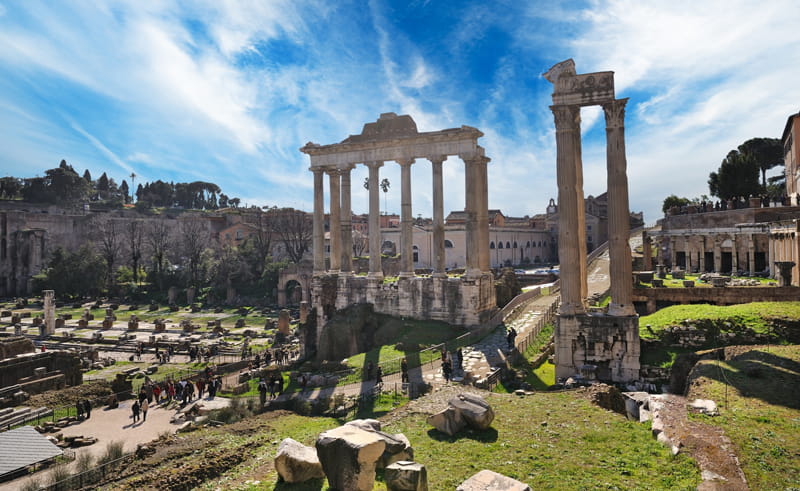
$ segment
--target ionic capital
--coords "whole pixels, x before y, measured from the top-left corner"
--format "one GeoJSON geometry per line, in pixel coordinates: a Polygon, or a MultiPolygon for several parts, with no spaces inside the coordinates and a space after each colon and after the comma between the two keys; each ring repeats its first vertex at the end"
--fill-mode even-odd
{"type": "Polygon", "coordinates": [[[572,131],[578,128],[580,123],[580,109],[578,106],[570,105],[552,105],[550,108],[554,115],[555,125],[557,131],[572,131]]]}
{"type": "Polygon", "coordinates": [[[618,99],[602,104],[605,115],[607,129],[615,129],[624,128],[625,108],[628,98],[618,99]]]}

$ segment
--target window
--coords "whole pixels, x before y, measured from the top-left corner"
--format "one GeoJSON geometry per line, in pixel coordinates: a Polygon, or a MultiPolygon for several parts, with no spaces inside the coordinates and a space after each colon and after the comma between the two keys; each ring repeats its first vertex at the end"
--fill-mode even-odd
{"type": "Polygon", "coordinates": [[[506,247],[507,249],[511,249],[511,245],[510,242],[507,241],[506,243],[506,247]]]}
{"type": "Polygon", "coordinates": [[[243,237],[243,232],[240,228],[239,230],[236,230],[236,240],[241,240],[243,237]]]}
{"type": "Polygon", "coordinates": [[[504,247],[503,243],[502,242],[498,242],[498,247],[499,249],[503,249],[504,247]]]}
{"type": "Polygon", "coordinates": [[[526,246],[526,248],[530,248],[531,246],[531,242],[529,241],[527,241],[526,246]]]}
{"type": "Polygon", "coordinates": [[[419,250],[418,246],[414,245],[412,246],[413,252],[413,262],[419,262],[419,250]]]}
{"type": "Polygon", "coordinates": [[[453,242],[447,239],[445,239],[444,242],[444,247],[447,248],[453,248],[454,246],[453,242]]]}
{"type": "Polygon", "coordinates": [[[490,249],[495,249],[495,244],[492,240],[492,242],[490,242],[490,249]]]}
{"type": "Polygon", "coordinates": [[[513,248],[516,248],[514,249],[518,248],[518,245],[516,241],[513,244],[513,248]]]}

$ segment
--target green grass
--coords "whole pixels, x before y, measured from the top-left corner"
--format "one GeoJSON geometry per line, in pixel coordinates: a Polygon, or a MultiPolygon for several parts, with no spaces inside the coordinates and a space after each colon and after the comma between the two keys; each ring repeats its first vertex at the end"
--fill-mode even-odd
{"type": "MultiPolygon", "coordinates": [[[[388,433],[404,433],[414,447],[414,460],[427,466],[429,489],[454,489],[462,482],[482,469],[489,469],[525,482],[534,489],[694,489],[701,480],[694,460],[683,454],[673,457],[668,450],[652,438],[649,426],[629,421],[622,416],[597,407],[571,393],[543,393],[523,398],[509,395],[486,395],[497,416],[486,431],[465,430],[452,437],[440,433],[425,423],[425,414],[401,410],[388,416],[384,429],[388,433]]],[[[245,420],[233,426],[201,430],[180,436],[175,443],[185,450],[178,458],[146,458],[140,467],[142,473],[126,480],[127,489],[153,487],[172,479],[181,482],[182,476],[197,471],[197,465],[208,465],[229,457],[220,452],[235,452],[238,459],[223,474],[191,486],[198,489],[269,490],[315,490],[328,489],[325,480],[295,485],[280,482],[272,464],[280,441],[287,436],[312,447],[319,433],[338,426],[340,422],[330,418],[314,418],[285,414],[280,416],[264,415],[245,420]]],[[[379,471],[374,489],[385,490],[383,472],[379,471]]],[[[378,404],[395,405],[391,397],[378,404]]],[[[122,482],[110,487],[121,488],[122,482]]]]}
{"type": "MultiPolygon", "coordinates": [[[[670,273],[666,278],[663,279],[663,286],[669,288],[686,288],[683,284],[684,279],[674,279],[670,273]]],[[[761,286],[765,286],[776,285],[776,280],[769,278],[733,276],[732,278],[737,279],[758,280],[761,286]]],[[[685,280],[691,280],[695,282],[695,287],[704,288],[713,287],[711,283],[707,283],[700,281],[700,274],[685,274],[685,280]]],[[[652,287],[652,283],[641,282],[641,287],[652,287]]]]}
{"type": "Polygon", "coordinates": [[[676,347],[660,347],[662,348],[654,349],[650,348],[646,349],[643,348],[640,357],[640,364],[665,368],[671,367],[679,355],[696,351],[692,349],[676,347]]]}
{"type": "Polygon", "coordinates": [[[640,335],[643,339],[655,339],[660,331],[670,326],[679,325],[686,319],[700,320],[705,319],[718,319],[722,321],[745,326],[753,330],[757,333],[767,333],[770,321],[774,319],[800,319],[800,302],[752,302],[754,303],[726,306],[717,306],[705,304],[681,305],[671,306],[660,310],[651,315],[639,317],[640,335]],[[645,327],[651,325],[652,333],[645,327]]]}
{"type": "Polygon", "coordinates": [[[759,347],[731,360],[721,361],[701,361],[695,368],[697,377],[689,387],[689,398],[707,398],[717,402],[721,416],[713,417],[691,415],[707,423],[722,427],[735,446],[741,466],[752,489],[797,489],[800,482],[800,440],[797,436],[800,432],[800,346],[781,346],[759,347]]]}
{"type": "MultiPolygon", "coordinates": [[[[536,367],[530,362],[541,353],[541,348],[548,344],[551,340],[554,330],[553,324],[546,324],[523,354],[524,362],[517,364],[514,368],[525,373],[525,377],[524,381],[533,387],[534,390],[541,391],[546,390],[551,386],[555,384],[555,367],[551,362],[547,361],[536,367]]],[[[499,382],[494,391],[498,393],[505,393],[512,392],[511,387],[506,387],[502,381],[499,382]]]]}

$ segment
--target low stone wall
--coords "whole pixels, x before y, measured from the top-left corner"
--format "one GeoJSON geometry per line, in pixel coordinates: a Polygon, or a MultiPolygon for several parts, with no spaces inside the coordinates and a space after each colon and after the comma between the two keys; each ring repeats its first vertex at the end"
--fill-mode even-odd
{"type": "Polygon", "coordinates": [[[718,287],[716,288],[634,288],[633,293],[633,301],[637,311],[641,315],[650,314],[663,307],[679,304],[697,304],[704,303],[716,305],[730,305],[754,302],[771,302],[798,301],[800,297],[800,289],[796,287],[718,287]]]}

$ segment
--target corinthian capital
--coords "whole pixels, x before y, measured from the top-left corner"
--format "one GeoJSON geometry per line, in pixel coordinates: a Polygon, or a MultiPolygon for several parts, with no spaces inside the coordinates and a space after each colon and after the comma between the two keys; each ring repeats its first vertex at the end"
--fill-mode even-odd
{"type": "Polygon", "coordinates": [[[618,99],[602,104],[604,110],[607,130],[608,129],[624,128],[625,108],[628,98],[618,99]]]}
{"type": "Polygon", "coordinates": [[[550,107],[554,115],[555,125],[557,130],[573,130],[579,127],[580,119],[580,109],[578,106],[570,105],[554,105],[550,107]]]}

